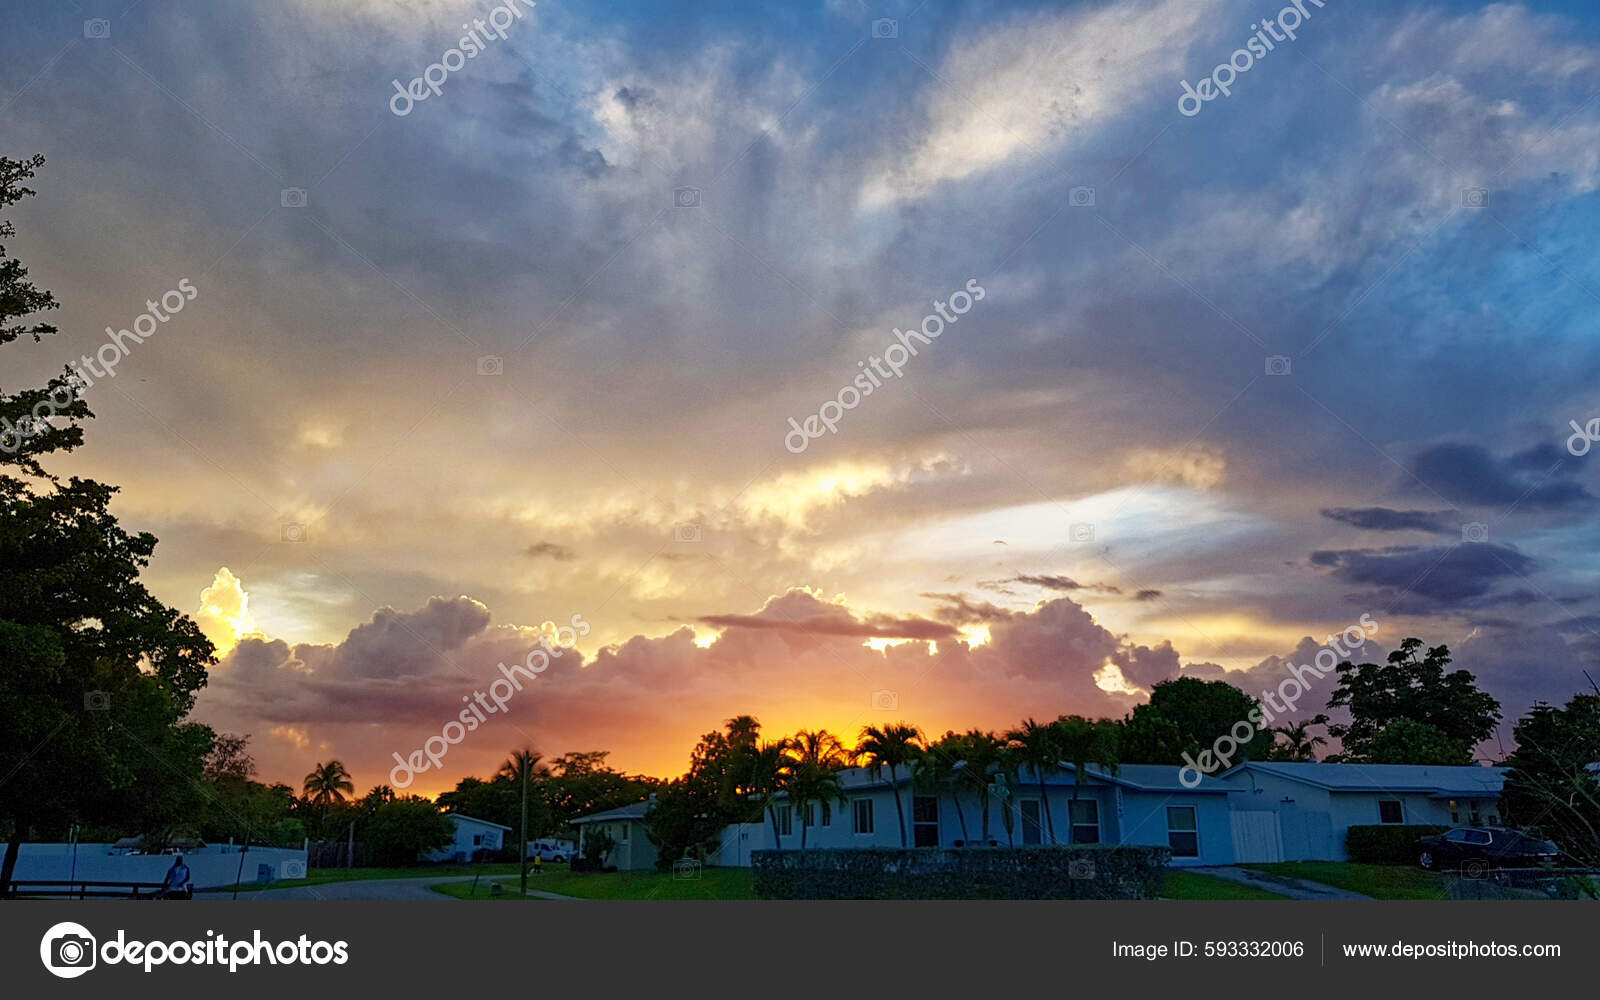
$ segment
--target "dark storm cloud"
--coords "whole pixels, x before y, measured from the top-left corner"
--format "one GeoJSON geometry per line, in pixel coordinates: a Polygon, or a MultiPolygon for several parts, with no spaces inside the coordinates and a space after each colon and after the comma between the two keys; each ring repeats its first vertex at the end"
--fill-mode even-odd
{"type": "Polygon", "coordinates": [[[1335,577],[1345,582],[1369,585],[1416,595],[1435,605],[1447,606],[1485,597],[1504,580],[1521,578],[1538,568],[1534,560],[1513,548],[1495,543],[1482,542],[1443,547],[1396,546],[1378,549],[1317,550],[1310,554],[1311,565],[1332,570],[1335,577]]]}
{"type": "Polygon", "coordinates": [[[1453,515],[1451,511],[1400,510],[1382,507],[1351,508],[1324,508],[1320,513],[1323,517],[1366,530],[1381,531],[1420,531],[1433,533],[1450,534],[1459,530],[1459,516],[1453,521],[1445,520],[1453,515]]]}
{"type": "Polygon", "coordinates": [[[1587,505],[1595,499],[1583,486],[1569,478],[1577,469],[1569,455],[1565,461],[1553,446],[1543,445],[1534,447],[1501,459],[1482,446],[1465,443],[1447,442],[1422,449],[1411,458],[1409,469],[1426,487],[1451,502],[1478,505],[1516,505],[1531,509],[1568,509],[1587,505]]]}

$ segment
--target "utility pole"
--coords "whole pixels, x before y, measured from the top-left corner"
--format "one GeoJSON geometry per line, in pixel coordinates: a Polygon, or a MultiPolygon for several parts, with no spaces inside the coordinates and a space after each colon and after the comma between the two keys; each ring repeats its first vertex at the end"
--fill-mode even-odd
{"type": "Polygon", "coordinates": [[[519,856],[520,886],[523,897],[526,898],[527,886],[527,859],[526,855],[527,837],[527,805],[528,781],[531,759],[531,754],[526,747],[521,755],[522,787],[521,826],[519,856]]]}

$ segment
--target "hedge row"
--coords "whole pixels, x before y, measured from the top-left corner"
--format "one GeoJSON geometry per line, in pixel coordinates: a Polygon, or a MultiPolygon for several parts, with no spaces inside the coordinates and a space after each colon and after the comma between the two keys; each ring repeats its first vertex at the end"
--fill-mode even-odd
{"type": "Polygon", "coordinates": [[[1420,851],[1419,838],[1445,833],[1449,826],[1420,825],[1357,825],[1348,828],[1346,847],[1350,862],[1387,865],[1413,865],[1418,862],[1420,851]]]}
{"type": "Polygon", "coordinates": [[[764,899],[1141,899],[1158,897],[1172,853],[1168,847],[1082,845],[1015,848],[818,849],[802,851],[755,851],[752,858],[755,892],[764,899]]]}

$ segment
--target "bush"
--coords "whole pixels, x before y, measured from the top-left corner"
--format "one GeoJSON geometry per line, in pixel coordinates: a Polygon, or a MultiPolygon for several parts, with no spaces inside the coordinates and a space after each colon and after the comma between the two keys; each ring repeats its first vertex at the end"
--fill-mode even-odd
{"type": "Polygon", "coordinates": [[[1418,862],[1420,838],[1445,832],[1449,827],[1433,825],[1362,825],[1348,827],[1346,847],[1350,862],[1386,865],[1413,865],[1418,862]]]}
{"type": "Polygon", "coordinates": [[[454,825],[429,801],[409,798],[389,802],[379,807],[367,825],[363,838],[372,851],[372,858],[377,864],[387,866],[415,865],[423,855],[449,846],[454,841],[454,825]]]}
{"type": "Polygon", "coordinates": [[[1171,855],[1169,848],[1086,845],[1015,848],[824,849],[786,852],[755,851],[752,858],[755,892],[762,898],[807,899],[1141,899],[1158,897],[1171,855]]]}

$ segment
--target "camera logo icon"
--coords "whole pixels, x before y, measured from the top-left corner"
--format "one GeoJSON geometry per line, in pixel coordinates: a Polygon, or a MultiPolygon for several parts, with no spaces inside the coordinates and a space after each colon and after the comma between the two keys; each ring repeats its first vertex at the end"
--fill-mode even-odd
{"type": "Polygon", "coordinates": [[[875,39],[889,39],[898,38],[898,20],[887,18],[877,18],[871,24],[871,37],[875,39]]]}
{"type": "Polygon", "coordinates": [[[54,925],[46,931],[41,941],[40,952],[42,962],[48,971],[60,978],[75,978],[94,968],[97,960],[97,943],[92,934],[83,925],[73,922],[62,922],[54,925]]]}
{"type": "Polygon", "coordinates": [[[94,690],[85,692],[84,697],[84,707],[86,711],[100,712],[109,711],[111,707],[111,696],[105,691],[94,690]]]}
{"type": "Polygon", "coordinates": [[[1095,524],[1084,522],[1078,522],[1070,525],[1069,534],[1070,539],[1075,542],[1092,542],[1095,538],[1095,524]]]}
{"type": "Polygon", "coordinates": [[[898,711],[899,707],[898,693],[892,690],[880,689],[872,693],[870,701],[872,710],[889,712],[898,711]]]}
{"type": "Polygon", "coordinates": [[[296,187],[282,189],[280,196],[280,203],[283,208],[301,209],[306,207],[308,203],[307,189],[296,187]]]}
{"type": "Polygon", "coordinates": [[[1096,203],[1096,193],[1095,188],[1087,186],[1077,186],[1069,189],[1068,200],[1070,207],[1094,207],[1096,203]]]}
{"type": "Polygon", "coordinates": [[[1069,859],[1068,866],[1068,873],[1069,879],[1078,880],[1093,880],[1096,876],[1095,864],[1092,858],[1069,859]]]}
{"type": "Polygon", "coordinates": [[[480,376],[498,376],[503,374],[503,358],[495,356],[482,356],[477,361],[477,371],[480,376]]]}
{"type": "Polygon", "coordinates": [[[87,19],[83,25],[84,38],[89,39],[105,39],[111,37],[111,22],[103,18],[87,19]]]}
{"type": "Polygon", "coordinates": [[[698,207],[701,202],[699,189],[692,187],[679,187],[674,190],[674,205],[678,208],[698,207]]]}
{"type": "Polygon", "coordinates": [[[1288,356],[1280,355],[1274,355],[1265,357],[1265,374],[1271,376],[1289,376],[1292,372],[1292,362],[1288,356]]]}
{"type": "Polygon", "coordinates": [[[702,876],[702,866],[700,861],[693,859],[683,858],[673,864],[673,879],[678,880],[700,880],[702,876]]]}
{"type": "Polygon", "coordinates": [[[306,525],[295,522],[286,522],[281,525],[280,536],[281,541],[294,543],[305,542],[308,536],[306,525]]]}
{"type": "Polygon", "coordinates": [[[1485,188],[1477,187],[1462,188],[1462,203],[1465,208],[1484,208],[1488,205],[1489,193],[1485,188]]]}
{"type": "Polygon", "coordinates": [[[702,530],[700,524],[690,523],[679,523],[674,525],[674,538],[676,542],[688,543],[699,542],[702,538],[702,530]]]}
{"type": "Polygon", "coordinates": [[[1480,522],[1470,522],[1462,525],[1462,541],[1470,543],[1482,543],[1488,541],[1489,533],[1489,528],[1487,524],[1480,522]]]}

